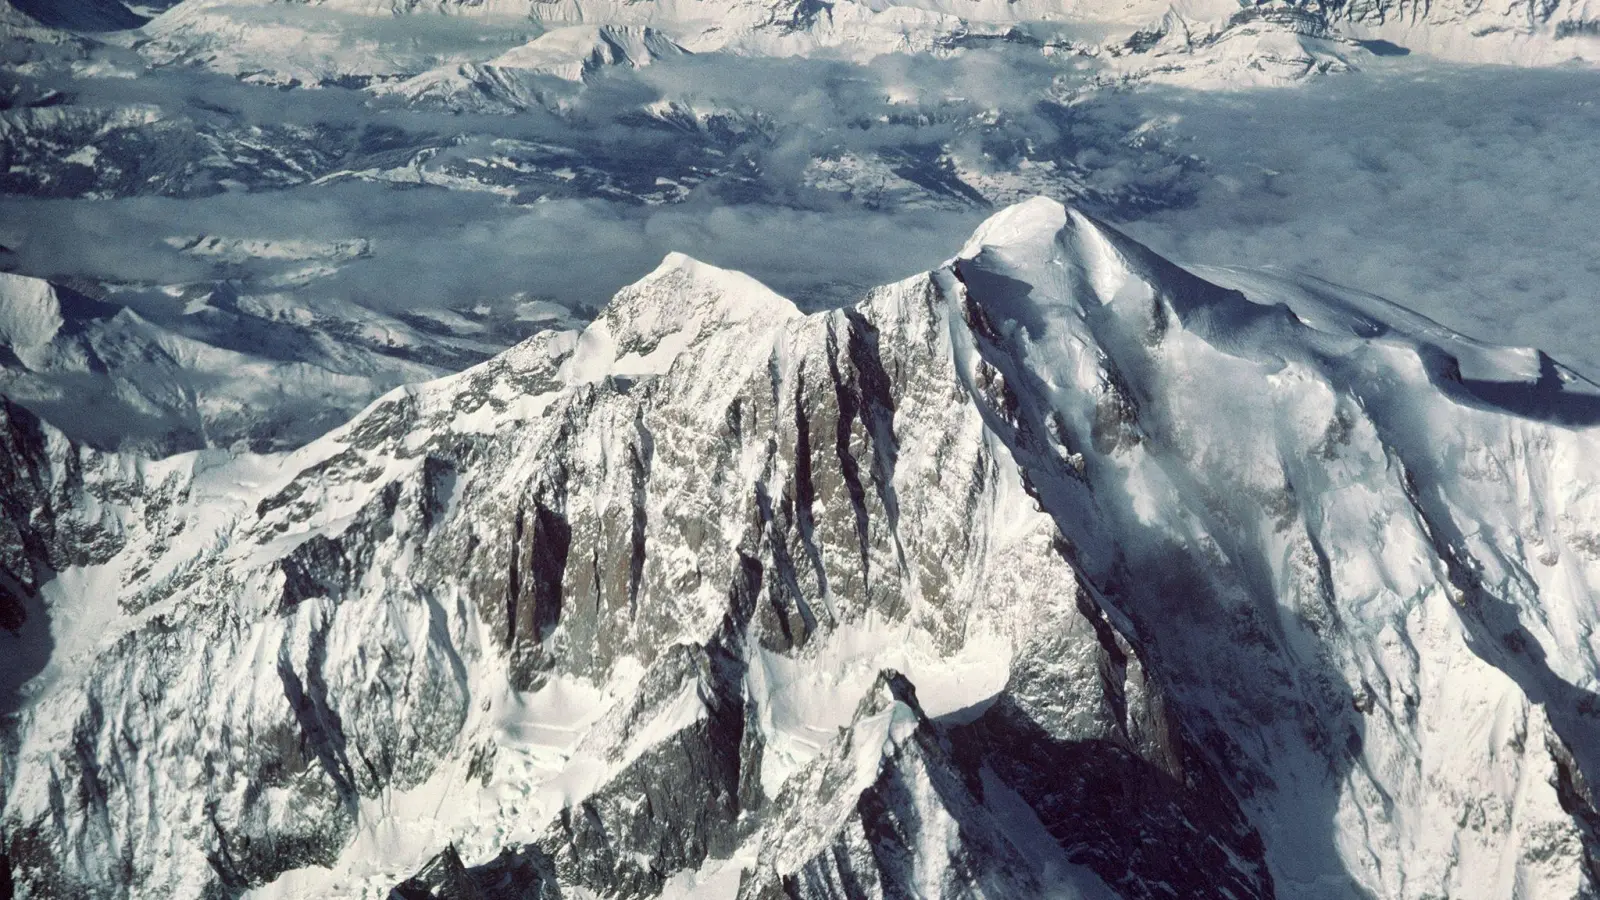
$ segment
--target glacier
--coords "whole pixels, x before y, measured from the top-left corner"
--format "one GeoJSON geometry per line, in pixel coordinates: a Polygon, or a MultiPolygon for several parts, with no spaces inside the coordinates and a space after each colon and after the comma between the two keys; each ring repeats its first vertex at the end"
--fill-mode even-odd
{"type": "Polygon", "coordinates": [[[995,213],[948,262],[837,309],[807,313],[751,277],[672,254],[580,330],[542,332],[472,369],[388,392],[344,425],[294,451],[267,455],[204,449],[155,460],[85,446],[8,400],[0,433],[2,765],[0,823],[18,897],[1020,897],[1575,898],[1600,891],[1599,758],[1600,497],[1590,463],[1600,446],[1600,389],[1538,350],[1486,346],[1378,299],[1228,270],[1185,271],[1086,213],[1040,197],[995,213]]]}

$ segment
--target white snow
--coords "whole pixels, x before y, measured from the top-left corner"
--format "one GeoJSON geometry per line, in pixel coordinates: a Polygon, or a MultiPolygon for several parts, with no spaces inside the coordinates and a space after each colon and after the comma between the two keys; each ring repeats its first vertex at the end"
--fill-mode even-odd
{"type": "MultiPolygon", "coordinates": [[[[1567,897],[1582,889],[1578,831],[1556,794],[1553,749],[1591,752],[1574,732],[1575,693],[1600,687],[1600,497],[1589,465],[1600,444],[1595,421],[1551,421],[1565,406],[1582,411],[1597,391],[1534,355],[1482,346],[1370,299],[1285,290],[1274,279],[1237,272],[1248,297],[1200,281],[1083,213],[1040,198],[996,214],[945,269],[876,290],[851,314],[869,325],[894,403],[881,420],[846,421],[842,441],[864,455],[892,432],[895,459],[862,466],[865,544],[841,488],[819,479],[807,536],[828,575],[804,586],[821,622],[798,651],[775,653],[745,634],[746,696],[765,744],[759,781],[769,798],[806,786],[823,760],[847,777],[819,814],[849,807],[888,764],[903,765],[918,822],[913,882],[934,890],[959,846],[959,826],[907,748],[920,720],[899,701],[856,719],[863,697],[886,667],[905,673],[928,717],[954,725],[979,715],[1023,659],[1051,673],[1051,727],[1103,732],[1104,646],[1074,601],[1091,596],[1109,618],[1141,616],[1125,692],[1158,691],[1187,716],[1200,711],[1239,742],[1224,776],[1257,785],[1241,802],[1262,837],[1275,885],[1300,897],[1334,897],[1353,880],[1375,895],[1567,897]],[[1449,569],[1470,559],[1480,596],[1449,569]],[[866,591],[855,560],[877,573],[866,591]]],[[[83,691],[138,691],[134,670],[166,663],[182,674],[157,701],[119,703],[110,728],[145,728],[133,781],[116,795],[141,822],[139,851],[183,856],[167,888],[194,893],[208,870],[173,823],[195,808],[196,746],[213,746],[221,723],[269,727],[283,715],[279,665],[306,665],[314,634],[326,642],[326,677],[357,746],[397,717],[411,725],[460,729],[419,781],[363,801],[357,834],[332,868],[287,872],[258,897],[378,896],[451,841],[471,865],[536,836],[554,816],[708,713],[696,678],[635,711],[654,662],[708,640],[725,620],[726,581],[677,587],[781,530],[749,521],[757,484],[782,503],[790,486],[798,385],[857,320],[837,311],[808,316],[751,278],[672,255],[579,335],[541,335],[470,371],[384,396],[350,424],[292,454],[264,457],[200,454],[152,463],[88,456],[92,483],[120,489],[84,495],[81,515],[127,527],[131,544],[106,567],[63,571],[52,584],[60,662],[32,687],[17,790],[6,814],[45,814],[44,768],[73,747],[83,691]],[[651,430],[645,523],[650,580],[635,617],[608,625],[616,656],[592,679],[557,670],[531,695],[509,691],[505,663],[465,584],[426,569],[428,545],[488,535],[553,457],[574,474],[566,515],[597,529],[629,512],[642,428],[651,430]],[[315,536],[342,538],[389,485],[399,486],[393,520],[344,598],[310,597],[282,611],[280,560],[315,536]],[[226,606],[226,625],[177,637],[185,652],[166,662],[106,653],[159,615],[203,625],[226,606]],[[426,448],[460,438],[489,468],[456,473],[442,512],[417,501],[426,448]],[[362,687],[392,673],[460,698],[461,723],[429,722],[418,694],[363,707],[362,687]],[[116,601],[201,559],[203,579],[134,614],[116,601]],[[179,500],[180,531],[103,497],[140,497],[160,487],[179,500]],[[702,466],[736,400],[750,413],[715,480],[702,466]],[[465,773],[493,750],[486,781],[465,773]],[[652,379],[646,390],[607,379],[652,379]]],[[[673,882],[675,892],[725,891],[763,845],[673,882]]],[[[833,820],[775,840],[782,865],[798,865],[833,837],[833,820]]],[[[1021,845],[1041,839],[1025,815],[1004,815],[1021,845]]],[[[256,801],[283,817],[293,797],[267,791],[256,801]]],[[[220,815],[236,815],[242,787],[219,792],[220,815]]]]}

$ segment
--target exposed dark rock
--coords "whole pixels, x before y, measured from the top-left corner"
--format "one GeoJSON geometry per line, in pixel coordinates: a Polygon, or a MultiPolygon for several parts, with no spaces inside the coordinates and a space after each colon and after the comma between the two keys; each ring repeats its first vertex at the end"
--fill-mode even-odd
{"type": "Polygon", "coordinates": [[[535,848],[508,849],[487,863],[469,867],[463,864],[454,846],[449,845],[426,864],[416,875],[396,886],[390,893],[390,900],[559,900],[561,894],[556,885],[551,861],[535,848]]]}

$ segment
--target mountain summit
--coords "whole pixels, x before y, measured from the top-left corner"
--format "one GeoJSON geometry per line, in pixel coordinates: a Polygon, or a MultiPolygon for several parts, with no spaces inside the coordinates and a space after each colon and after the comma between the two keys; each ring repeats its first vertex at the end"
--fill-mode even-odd
{"type": "Polygon", "coordinates": [[[324,438],[283,456],[192,453],[156,462],[82,449],[24,410],[7,405],[0,440],[6,708],[4,842],[21,897],[403,896],[936,897],[1576,897],[1600,890],[1600,696],[1600,495],[1590,461],[1600,452],[1596,390],[1539,352],[1484,347],[1402,311],[1319,295],[1238,293],[1194,276],[1091,217],[1042,198],[999,212],[943,267],[870,292],[857,306],[808,315],[748,277],[673,255],[580,333],[544,333],[465,373],[391,393],[324,438]]]}

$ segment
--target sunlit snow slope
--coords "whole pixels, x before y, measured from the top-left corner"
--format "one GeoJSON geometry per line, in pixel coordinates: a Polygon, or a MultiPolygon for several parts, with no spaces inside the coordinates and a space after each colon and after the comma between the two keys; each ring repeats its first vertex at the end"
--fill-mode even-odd
{"type": "Polygon", "coordinates": [[[1,435],[6,686],[18,686],[4,755],[4,844],[21,897],[384,896],[1004,897],[1571,898],[1596,891],[1600,554],[1600,394],[1541,353],[1480,347],[1397,309],[1241,277],[1249,296],[1198,279],[1085,215],[1040,198],[1000,212],[940,269],[874,291],[854,307],[809,316],[750,278],[673,255],[580,332],[544,333],[463,374],[392,393],[323,439],[284,457],[196,453],[155,463],[86,451],[11,405],[1,435]]]}

